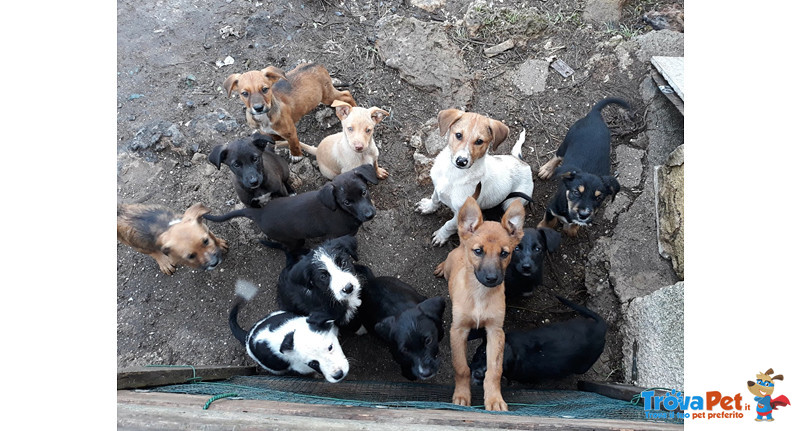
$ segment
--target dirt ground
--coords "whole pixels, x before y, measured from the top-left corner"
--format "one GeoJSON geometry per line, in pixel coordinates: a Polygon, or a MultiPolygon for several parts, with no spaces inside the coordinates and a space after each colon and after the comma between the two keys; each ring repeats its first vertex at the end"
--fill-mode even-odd
{"type": "MultiPolygon", "coordinates": [[[[118,0],[117,58],[118,202],[159,203],[180,211],[200,201],[217,213],[230,211],[238,203],[225,166],[218,171],[206,158],[213,146],[250,134],[240,100],[226,95],[221,84],[229,74],[273,65],[289,70],[304,59],[326,65],[332,76],[347,84],[360,106],[378,106],[392,115],[377,127],[375,138],[381,148],[380,163],[390,171],[390,178],[371,188],[378,217],[362,226],[358,236],[361,262],[370,266],[376,274],[398,276],[427,296],[447,295],[446,281],[433,277],[433,269],[458,242],[455,236],[445,247],[432,247],[429,236],[451,216],[446,208],[426,217],[413,211],[415,202],[433,192],[430,183],[418,183],[410,140],[423,124],[447,107],[439,93],[409,84],[381,58],[375,46],[378,19],[393,14],[447,24],[447,37],[458,46],[469,71],[479,72],[467,78],[475,90],[466,108],[505,122],[511,129],[510,138],[496,152],[506,154],[524,126],[527,132],[524,156],[535,172],[553,153],[570,125],[602,97],[615,96],[629,100],[634,108],[629,119],[608,108],[604,113],[612,131],[612,146],[642,134],[644,110],[638,88],[648,69],[637,62],[623,72],[614,63],[588,63],[600,43],[620,34],[624,38],[654,30],[640,20],[643,13],[663,5],[656,1],[628,1],[619,27],[591,24],[582,19],[583,0],[499,1],[495,5],[517,10],[534,5],[546,20],[546,28],[526,38],[514,48],[490,59],[483,55],[483,48],[502,42],[509,35],[490,31],[468,38],[460,25],[470,1],[449,1],[431,14],[404,1],[278,1],[118,0]],[[528,97],[501,77],[528,59],[542,59],[556,54],[577,71],[568,79],[551,70],[544,91],[528,97]],[[235,63],[219,66],[230,56],[235,63]]],[[[258,245],[260,233],[248,219],[210,225],[214,233],[230,242],[230,250],[220,267],[209,272],[182,267],[172,276],[164,276],[152,259],[120,244],[117,249],[117,366],[172,365],[253,365],[241,346],[232,336],[226,322],[237,278],[255,282],[263,289],[239,316],[243,325],[249,325],[275,309],[275,283],[285,261],[282,253],[258,245]]],[[[576,238],[563,238],[562,248],[545,262],[545,286],[529,298],[509,304],[506,328],[527,327],[574,316],[547,293],[548,289],[583,303],[587,302],[583,263],[596,238],[608,233],[612,226],[601,217],[593,227],[576,238]]],[[[342,348],[351,360],[350,380],[404,381],[387,348],[370,336],[342,335],[342,348]]],[[[342,129],[331,108],[321,106],[301,120],[297,128],[302,142],[313,144],[342,129]]],[[[606,364],[581,378],[616,381],[622,378],[620,345],[612,322],[608,337],[606,364]]],[[[317,189],[325,182],[309,158],[291,167],[300,192],[317,189]]],[[[527,226],[536,226],[557,183],[535,180],[534,205],[528,208],[527,226]]],[[[448,337],[441,342],[442,367],[430,382],[452,384],[448,337]]],[[[576,377],[548,383],[548,387],[574,387],[576,377]]],[[[619,303],[595,304],[601,314],[608,315],[619,303]]],[[[445,313],[445,328],[449,327],[449,306],[445,313]]]]}

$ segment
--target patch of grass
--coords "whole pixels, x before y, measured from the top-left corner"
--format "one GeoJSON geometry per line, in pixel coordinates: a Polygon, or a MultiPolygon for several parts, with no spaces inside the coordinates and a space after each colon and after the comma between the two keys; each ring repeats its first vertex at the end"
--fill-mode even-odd
{"type": "Polygon", "coordinates": [[[626,39],[630,39],[640,34],[639,30],[629,27],[624,24],[620,24],[616,27],[610,24],[606,24],[606,32],[610,34],[616,35],[618,34],[622,36],[626,39]]]}

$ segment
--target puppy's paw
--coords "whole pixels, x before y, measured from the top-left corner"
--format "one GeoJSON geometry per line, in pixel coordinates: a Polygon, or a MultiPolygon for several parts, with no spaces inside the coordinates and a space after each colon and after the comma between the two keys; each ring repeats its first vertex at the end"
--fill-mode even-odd
{"type": "Polygon", "coordinates": [[[227,241],[221,238],[217,237],[216,239],[217,245],[223,252],[227,252],[229,249],[229,245],[227,241]]]}
{"type": "Polygon", "coordinates": [[[177,270],[176,266],[175,266],[170,263],[166,263],[158,262],[159,263],[159,267],[162,272],[163,273],[167,275],[173,275],[176,271],[177,270]]]}
{"type": "Polygon", "coordinates": [[[576,224],[570,224],[563,227],[563,230],[566,235],[570,237],[576,237],[578,234],[580,226],[576,224]]]}
{"type": "Polygon", "coordinates": [[[540,179],[546,180],[551,178],[553,174],[553,168],[547,164],[541,166],[538,172],[538,175],[540,179]]]}
{"type": "Polygon", "coordinates": [[[289,159],[291,163],[296,163],[300,161],[304,158],[302,154],[298,156],[292,155],[290,153],[289,159]]]}
{"type": "Polygon", "coordinates": [[[387,177],[388,179],[389,174],[387,170],[381,167],[378,167],[376,172],[379,180],[385,180],[387,177]]]}
{"type": "Polygon", "coordinates": [[[428,198],[422,198],[415,206],[415,211],[424,214],[430,214],[436,211],[438,206],[434,204],[432,199],[428,198]]]}
{"type": "Polygon", "coordinates": [[[452,400],[453,404],[464,406],[471,406],[470,393],[467,391],[458,391],[458,390],[454,392],[452,400]]]}
{"type": "Polygon", "coordinates": [[[507,403],[502,399],[504,398],[497,396],[499,397],[487,397],[484,403],[486,411],[508,411],[507,403]]]}
{"type": "Polygon", "coordinates": [[[445,230],[443,226],[442,228],[433,233],[432,245],[439,247],[443,246],[446,243],[450,236],[445,230]]]}
{"type": "Polygon", "coordinates": [[[439,277],[444,277],[444,270],[445,262],[440,262],[442,263],[438,264],[434,271],[434,276],[439,277]]]}

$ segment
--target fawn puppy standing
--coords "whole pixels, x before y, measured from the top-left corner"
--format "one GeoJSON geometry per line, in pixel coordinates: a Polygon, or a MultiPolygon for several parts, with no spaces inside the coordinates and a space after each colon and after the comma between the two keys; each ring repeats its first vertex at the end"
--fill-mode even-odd
{"type": "Polygon", "coordinates": [[[468,197],[458,213],[458,230],[460,245],[450,252],[446,260],[438,265],[434,273],[447,279],[452,305],[452,323],[450,331],[451,353],[455,376],[454,404],[469,406],[471,402],[470,381],[470,370],[467,360],[467,340],[471,329],[485,328],[487,336],[487,367],[484,382],[484,402],[486,410],[507,411],[508,407],[502,396],[500,388],[505,340],[503,325],[505,314],[504,275],[513,251],[524,235],[523,226],[525,215],[524,207],[518,199],[512,202],[503,216],[501,222],[484,221],[480,207],[473,197],[468,197]]]}

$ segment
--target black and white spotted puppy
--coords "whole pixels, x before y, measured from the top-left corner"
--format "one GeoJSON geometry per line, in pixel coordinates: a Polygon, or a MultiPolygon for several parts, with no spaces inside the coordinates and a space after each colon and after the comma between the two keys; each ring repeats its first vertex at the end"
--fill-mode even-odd
{"type": "Polygon", "coordinates": [[[294,373],[305,375],[318,372],[328,381],[334,383],[341,381],[349,372],[349,364],[341,349],[338,339],[338,328],[334,325],[332,320],[320,321],[311,316],[302,316],[284,311],[273,312],[257,323],[248,331],[240,327],[237,319],[240,306],[257,294],[257,288],[250,283],[239,280],[236,286],[236,297],[229,315],[229,325],[236,339],[244,345],[249,356],[262,367],[273,374],[280,375],[294,373]]]}
{"type": "Polygon", "coordinates": [[[314,249],[296,254],[284,248],[286,255],[286,265],[279,276],[278,285],[278,304],[280,309],[302,315],[310,315],[317,314],[326,319],[333,319],[338,327],[345,326],[352,320],[361,302],[361,283],[354,268],[354,260],[358,260],[357,251],[357,242],[355,237],[348,235],[326,241],[314,249]]]}

